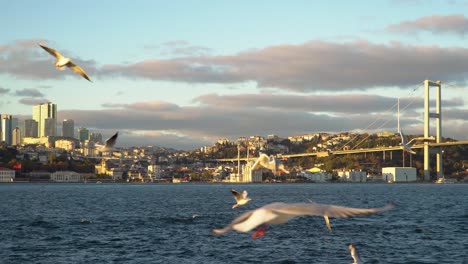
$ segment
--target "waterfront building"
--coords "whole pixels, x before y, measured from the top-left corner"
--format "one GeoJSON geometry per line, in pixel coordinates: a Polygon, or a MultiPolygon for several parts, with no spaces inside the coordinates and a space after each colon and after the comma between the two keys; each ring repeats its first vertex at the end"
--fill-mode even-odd
{"type": "Polygon", "coordinates": [[[33,118],[38,124],[38,137],[51,136],[56,136],[56,131],[57,109],[57,105],[50,103],[45,103],[33,106],[33,118]],[[47,122],[47,127],[46,124],[46,119],[50,119],[47,122]]]}
{"type": "Polygon", "coordinates": [[[74,120],[70,119],[64,119],[62,123],[62,136],[65,137],[74,137],[74,120]]]}
{"type": "Polygon", "coordinates": [[[387,182],[413,182],[417,181],[416,168],[410,167],[384,167],[386,168],[382,168],[382,179],[387,182]]]}
{"type": "Polygon", "coordinates": [[[367,173],[363,171],[338,171],[338,175],[341,179],[342,181],[351,182],[366,182],[367,180],[367,173]]]}
{"type": "Polygon", "coordinates": [[[28,137],[37,138],[38,136],[38,123],[36,120],[32,119],[26,119],[24,122],[25,127],[24,128],[24,137],[28,137]]]}
{"type": "Polygon", "coordinates": [[[10,182],[14,181],[15,177],[15,170],[7,169],[9,168],[0,167],[0,182],[10,182]]]}
{"type": "Polygon", "coordinates": [[[50,181],[55,182],[82,182],[83,180],[82,176],[79,173],[71,171],[56,171],[58,172],[51,173],[50,176],[50,181]]]}

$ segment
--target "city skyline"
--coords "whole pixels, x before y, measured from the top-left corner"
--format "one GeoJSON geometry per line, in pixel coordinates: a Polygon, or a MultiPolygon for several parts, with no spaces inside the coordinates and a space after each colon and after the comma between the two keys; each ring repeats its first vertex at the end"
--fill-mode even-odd
{"type": "Polygon", "coordinates": [[[275,134],[283,137],[318,132],[360,132],[397,131],[396,101],[400,98],[401,109],[400,122],[406,134],[423,134],[423,109],[422,82],[426,79],[442,81],[443,136],[468,141],[468,117],[466,83],[468,76],[468,45],[464,40],[468,31],[468,18],[460,11],[468,8],[467,1],[417,1],[379,0],[381,1],[330,2],[295,1],[284,3],[247,2],[142,1],[138,4],[85,1],[81,8],[66,2],[59,6],[50,1],[38,3],[8,2],[4,4],[5,16],[0,17],[0,23],[9,25],[9,30],[0,36],[0,114],[9,114],[20,120],[32,119],[31,106],[51,102],[58,105],[57,120],[72,119],[75,128],[86,127],[92,132],[98,131],[106,138],[119,130],[118,146],[154,145],[188,150],[211,144],[220,138],[235,139],[242,136],[275,134]],[[76,61],[89,74],[92,84],[69,70],[57,71],[52,57],[36,44],[44,43],[76,61]]]}

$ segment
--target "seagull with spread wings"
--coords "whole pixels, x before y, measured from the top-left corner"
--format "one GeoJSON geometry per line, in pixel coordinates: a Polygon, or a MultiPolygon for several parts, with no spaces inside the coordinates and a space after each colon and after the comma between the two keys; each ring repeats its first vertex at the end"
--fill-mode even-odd
{"type": "Polygon", "coordinates": [[[232,189],[231,192],[233,194],[235,201],[236,199],[236,204],[231,207],[234,209],[238,207],[242,206],[246,204],[253,199],[247,197],[248,195],[247,191],[245,189],[242,193],[235,191],[237,190],[232,189]]]}
{"type": "Polygon", "coordinates": [[[103,152],[105,151],[109,151],[113,149],[116,143],[117,138],[118,136],[118,132],[115,133],[115,134],[106,140],[104,145],[102,145],[96,144],[95,146],[100,149],[99,150],[103,152]]]}
{"type": "Polygon", "coordinates": [[[289,174],[289,171],[285,169],[284,165],[278,161],[275,157],[271,156],[270,157],[263,153],[260,153],[259,157],[257,159],[250,169],[255,170],[257,170],[263,167],[263,168],[270,169],[276,176],[276,173],[280,171],[289,174]]]}
{"type": "Polygon", "coordinates": [[[256,232],[252,235],[252,238],[260,237],[265,233],[267,225],[285,223],[298,216],[315,215],[324,217],[328,230],[331,231],[329,217],[338,218],[344,218],[372,214],[389,210],[393,208],[394,204],[388,204],[380,208],[356,208],[333,205],[322,204],[310,202],[311,203],[287,203],[278,202],[274,203],[271,203],[257,209],[246,212],[237,217],[228,225],[221,229],[215,229],[211,231],[215,234],[223,234],[229,231],[234,230],[241,232],[248,232],[255,228],[258,228],[256,232]]]}
{"type": "Polygon", "coordinates": [[[85,72],[81,67],[73,63],[71,59],[66,57],[65,57],[57,51],[44,45],[38,43],[38,45],[46,51],[51,55],[55,57],[56,59],[55,65],[57,69],[63,70],[65,66],[69,68],[89,81],[92,82],[91,80],[85,72]]]}

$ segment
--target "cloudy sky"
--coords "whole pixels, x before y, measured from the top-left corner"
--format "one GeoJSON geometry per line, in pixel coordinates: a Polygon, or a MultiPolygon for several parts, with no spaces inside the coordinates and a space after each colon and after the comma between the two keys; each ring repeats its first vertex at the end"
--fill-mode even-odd
{"type": "Polygon", "coordinates": [[[126,146],[151,144],[188,150],[212,144],[219,138],[236,139],[241,136],[276,134],[283,137],[308,133],[354,131],[358,132],[397,131],[397,101],[400,97],[400,123],[406,134],[423,134],[423,80],[442,81],[443,117],[443,135],[460,140],[468,140],[468,1],[448,0],[300,1],[198,1],[194,0],[152,1],[40,1],[2,1],[0,25],[7,25],[0,35],[0,113],[13,115],[21,119],[30,118],[33,105],[44,102],[57,103],[59,120],[74,119],[76,128],[85,126],[93,132],[101,132],[105,138],[119,130],[119,145],[126,146]],[[42,43],[59,51],[84,69],[94,82],[89,82],[69,70],[61,71],[55,69],[52,57],[36,44],[42,43]]]}

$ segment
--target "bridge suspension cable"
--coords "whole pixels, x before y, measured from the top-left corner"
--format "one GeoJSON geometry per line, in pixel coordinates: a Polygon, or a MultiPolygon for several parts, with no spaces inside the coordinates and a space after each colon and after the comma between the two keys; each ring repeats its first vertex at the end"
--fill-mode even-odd
{"type": "MultiPolygon", "coordinates": [[[[391,111],[398,105],[397,101],[392,107],[388,109],[384,112],[376,117],[376,119],[367,126],[364,130],[365,131],[369,130],[372,126],[385,116],[391,111]]],[[[406,105],[403,109],[399,109],[401,111],[407,108],[418,98],[414,94],[419,88],[423,86],[424,82],[419,82],[416,86],[408,95],[409,99],[410,98],[414,97],[412,101],[406,105]]],[[[351,139],[341,147],[343,149],[360,136],[358,135],[357,135],[351,139]]],[[[354,149],[364,142],[370,135],[370,133],[368,136],[363,139],[357,144],[352,148],[354,149]]],[[[379,129],[381,128],[389,122],[392,121],[389,119],[378,127],[375,129],[379,129]]]]}

